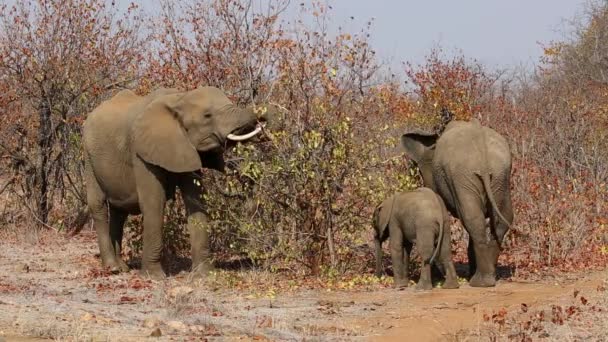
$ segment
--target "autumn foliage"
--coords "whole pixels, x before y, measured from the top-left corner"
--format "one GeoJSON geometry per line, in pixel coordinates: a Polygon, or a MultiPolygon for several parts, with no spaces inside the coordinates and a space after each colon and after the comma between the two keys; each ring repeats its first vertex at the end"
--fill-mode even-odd
{"type": "MultiPolygon", "coordinates": [[[[227,174],[204,170],[202,182],[208,190],[205,199],[213,227],[213,244],[219,261],[245,257],[270,270],[310,274],[370,271],[370,216],[376,204],[395,191],[410,189],[420,185],[416,170],[401,154],[397,142],[405,127],[442,128],[441,109],[451,110],[457,120],[475,117],[508,137],[514,157],[512,190],[516,214],[515,224],[507,239],[501,262],[523,275],[549,270],[606,265],[608,250],[606,187],[608,175],[608,89],[602,72],[608,50],[592,42],[608,33],[608,13],[604,5],[590,6],[588,20],[573,28],[574,39],[549,44],[535,73],[494,71],[460,53],[449,55],[440,49],[433,49],[422,64],[405,63],[402,74],[391,77],[381,65],[370,43],[370,22],[357,32],[328,32],[333,9],[323,2],[296,5],[284,0],[267,1],[231,0],[162,1],[159,13],[146,17],[135,3],[125,9],[104,0],[32,1],[0,7],[0,113],[3,124],[0,133],[0,201],[4,202],[0,217],[3,226],[23,224],[69,230],[83,213],[84,203],[80,138],[81,123],[92,108],[124,87],[144,94],[160,86],[191,89],[204,84],[220,87],[238,104],[270,102],[281,108],[281,115],[262,140],[237,146],[226,153],[227,174]]],[[[166,254],[172,256],[187,251],[182,206],[173,202],[166,211],[166,254]]],[[[127,227],[127,255],[135,256],[140,246],[141,218],[132,218],[127,227]]],[[[463,230],[455,236],[456,260],[466,261],[463,230]]]]}

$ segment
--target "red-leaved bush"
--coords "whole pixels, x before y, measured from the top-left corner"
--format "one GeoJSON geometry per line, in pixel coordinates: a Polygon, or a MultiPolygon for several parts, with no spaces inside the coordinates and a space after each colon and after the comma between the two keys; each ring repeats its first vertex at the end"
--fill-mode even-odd
{"type": "MultiPolygon", "coordinates": [[[[60,229],[82,219],[83,192],[80,127],[90,109],[122,88],[133,88],[142,95],[160,86],[191,89],[205,84],[222,88],[237,104],[274,104],[283,110],[264,140],[238,146],[226,153],[227,174],[205,170],[202,182],[208,191],[205,199],[213,230],[213,245],[219,260],[247,257],[270,270],[285,270],[307,274],[370,271],[371,267],[371,214],[375,206],[391,193],[419,186],[417,171],[401,154],[398,141],[406,126],[436,129],[442,121],[441,108],[449,109],[458,120],[476,117],[508,138],[514,156],[512,194],[516,217],[499,262],[516,269],[517,274],[605,265],[607,251],[608,111],[608,84],[603,73],[608,50],[599,43],[608,33],[608,12],[604,3],[594,3],[588,9],[588,18],[572,28],[572,39],[547,45],[542,62],[533,73],[494,71],[460,53],[446,58],[441,49],[434,49],[421,65],[406,63],[403,75],[389,76],[377,59],[370,38],[371,21],[358,32],[329,32],[332,6],[320,1],[292,4],[288,1],[218,0],[162,1],[160,13],[145,18],[135,3],[124,11],[102,0],[32,1],[0,6],[0,113],[3,124],[0,130],[0,221],[3,226],[22,224],[60,229]]],[[[182,207],[175,201],[166,210],[165,251],[173,256],[187,251],[182,207]]],[[[127,231],[127,254],[134,256],[140,247],[140,219],[131,219],[127,231]]],[[[456,260],[466,261],[466,234],[461,230],[454,233],[456,260]]]]}

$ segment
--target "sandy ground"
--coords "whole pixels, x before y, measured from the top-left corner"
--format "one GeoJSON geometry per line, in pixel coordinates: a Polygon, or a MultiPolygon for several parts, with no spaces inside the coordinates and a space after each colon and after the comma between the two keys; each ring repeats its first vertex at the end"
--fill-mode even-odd
{"type": "MultiPolygon", "coordinates": [[[[39,341],[47,339],[89,341],[132,341],[149,340],[172,341],[227,340],[319,341],[334,340],[421,341],[480,340],[475,335],[484,324],[484,316],[504,307],[509,313],[518,311],[523,303],[532,308],[568,300],[575,290],[591,298],[608,278],[606,271],[572,275],[535,282],[500,281],[497,287],[486,289],[472,288],[465,284],[456,290],[435,289],[429,292],[420,292],[413,289],[397,290],[373,286],[367,289],[336,291],[302,289],[271,294],[262,286],[254,290],[227,290],[210,283],[190,282],[185,274],[179,274],[161,282],[154,282],[140,278],[135,270],[128,274],[110,275],[100,271],[94,234],[89,230],[74,238],[44,237],[28,243],[23,236],[6,236],[0,244],[0,341],[39,341]]],[[[256,272],[248,271],[254,277],[256,272]]]]}

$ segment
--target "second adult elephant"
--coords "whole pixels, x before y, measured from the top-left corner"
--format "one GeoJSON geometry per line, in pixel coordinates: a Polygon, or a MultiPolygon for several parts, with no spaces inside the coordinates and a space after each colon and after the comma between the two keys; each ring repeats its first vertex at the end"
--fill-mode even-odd
{"type": "Polygon", "coordinates": [[[453,121],[448,124],[441,136],[427,132],[415,131],[404,134],[401,139],[407,155],[418,164],[425,185],[436,191],[443,199],[449,211],[462,222],[469,235],[468,253],[471,278],[469,284],[475,287],[484,287],[495,286],[497,261],[502,241],[513,220],[513,214],[510,191],[510,177],[512,165],[510,148],[505,138],[490,128],[482,126],[476,119],[469,121],[453,121]],[[487,230],[486,218],[491,222],[487,230]]]}
{"type": "Polygon", "coordinates": [[[127,271],[128,267],[121,258],[121,246],[124,222],[129,214],[143,214],[143,243],[142,272],[154,278],[161,278],[165,276],[161,266],[163,210],[167,199],[173,197],[176,186],[180,189],[186,208],[191,245],[193,271],[203,274],[212,269],[209,247],[208,227],[202,201],[203,194],[199,181],[201,167],[223,170],[223,151],[227,140],[246,140],[259,132],[258,120],[265,121],[273,111],[266,112],[262,117],[258,117],[252,108],[240,108],[233,104],[220,89],[212,87],[202,87],[191,91],[181,92],[174,89],[160,89],[144,97],[139,96],[128,90],[122,91],[96,108],[86,119],[83,130],[85,161],[85,176],[88,206],[96,228],[102,264],[115,271],[127,271]]]}

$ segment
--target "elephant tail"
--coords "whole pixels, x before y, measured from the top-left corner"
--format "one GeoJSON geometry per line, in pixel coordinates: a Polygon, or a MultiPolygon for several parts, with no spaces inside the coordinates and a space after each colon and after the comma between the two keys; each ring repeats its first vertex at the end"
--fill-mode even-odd
{"type": "Polygon", "coordinates": [[[489,201],[493,209],[501,220],[510,227],[512,223],[507,220],[501,212],[498,207],[494,197],[490,183],[489,177],[490,177],[488,173],[484,173],[476,173],[479,178],[480,178],[482,182],[489,201]]]}
{"type": "Polygon", "coordinates": [[[435,260],[441,247],[441,245],[443,240],[445,227],[444,226],[443,212],[441,203],[441,199],[437,198],[438,195],[435,194],[437,201],[436,201],[442,214],[441,220],[440,218],[439,223],[439,233],[438,235],[436,244],[432,254],[430,258],[424,261],[425,264],[432,264],[435,260]]]}
{"type": "Polygon", "coordinates": [[[488,155],[486,138],[486,134],[483,128],[478,120],[474,119],[474,123],[479,126],[481,130],[481,134],[482,144],[481,142],[484,164],[484,168],[480,172],[476,172],[477,175],[481,180],[489,201],[493,209],[501,220],[510,228],[512,223],[508,221],[500,211],[495,200],[490,183],[490,170],[488,164],[488,155]]]}

